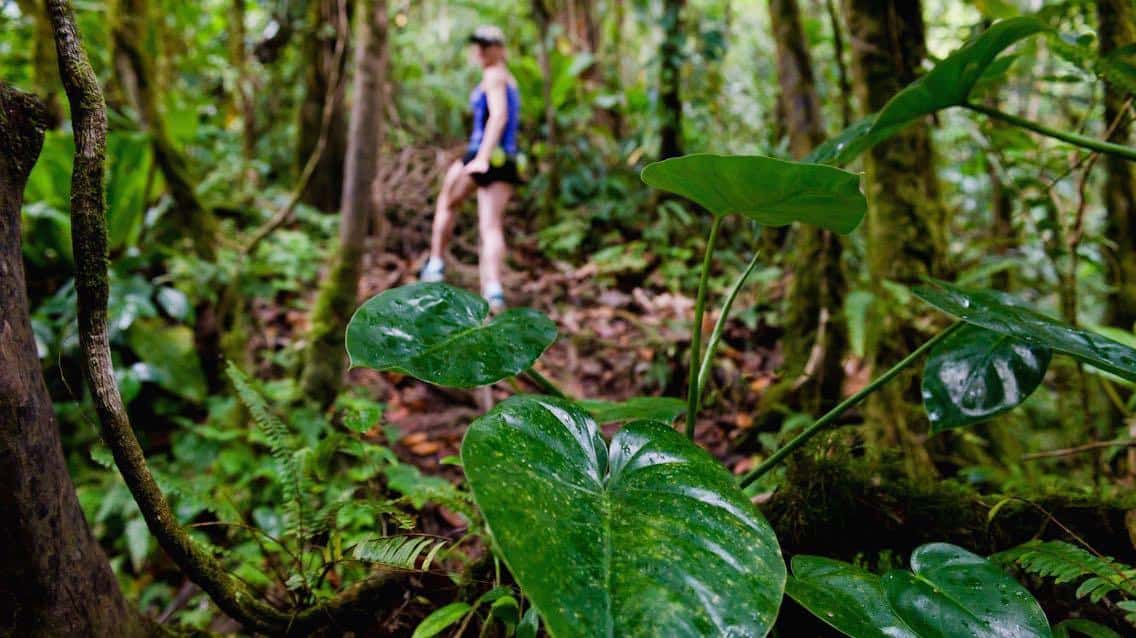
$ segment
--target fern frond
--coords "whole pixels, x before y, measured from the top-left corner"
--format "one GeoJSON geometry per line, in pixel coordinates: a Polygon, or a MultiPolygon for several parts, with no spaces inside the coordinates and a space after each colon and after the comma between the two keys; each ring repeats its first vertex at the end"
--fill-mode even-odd
{"type": "Polygon", "coordinates": [[[1051,578],[1058,584],[1072,583],[1084,580],[1076,592],[1077,597],[1087,597],[1094,603],[1111,593],[1117,592],[1126,598],[1136,598],[1136,570],[1109,557],[1100,557],[1080,547],[1064,541],[1038,541],[1034,540],[991,557],[1002,564],[1015,563],[1026,571],[1045,578],[1051,578]]]}
{"type": "Polygon", "coordinates": [[[446,545],[446,541],[420,536],[392,536],[366,540],[361,542],[352,549],[352,557],[364,562],[397,569],[427,571],[440,550],[446,545]]]}
{"type": "Polygon", "coordinates": [[[233,362],[228,361],[226,370],[240,401],[246,408],[268,443],[276,468],[276,478],[282,489],[285,502],[284,520],[287,535],[297,538],[302,542],[311,522],[312,514],[304,515],[306,495],[301,464],[296,458],[301,450],[294,445],[289,429],[282,420],[271,411],[263,394],[255,388],[252,382],[233,362]]]}

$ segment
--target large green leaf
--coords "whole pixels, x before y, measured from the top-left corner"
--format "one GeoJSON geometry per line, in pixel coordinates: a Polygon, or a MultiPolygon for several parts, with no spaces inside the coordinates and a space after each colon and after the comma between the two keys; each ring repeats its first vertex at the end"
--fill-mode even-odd
{"type": "Polygon", "coordinates": [[[467,291],[440,283],[418,283],[385,291],[365,302],[354,314],[346,330],[346,346],[353,366],[398,371],[437,385],[464,388],[490,384],[527,370],[556,338],[557,328],[549,318],[536,310],[524,308],[507,310],[486,323],[489,307],[484,299],[467,291]]]}
{"type": "Polygon", "coordinates": [[[860,190],[859,175],[829,166],[807,163],[785,161],[763,156],[730,156],[707,154],[694,154],[653,163],[642,169],[642,180],[649,185],[678,194],[692,200],[718,216],[740,214],[767,226],[781,226],[796,222],[810,223],[842,234],[849,234],[860,224],[866,211],[866,201],[860,190]]]}
{"type": "Polygon", "coordinates": [[[887,604],[879,576],[850,564],[817,556],[797,555],[792,560],[793,575],[787,582],[786,593],[806,609],[837,630],[854,638],[920,638],[887,604]]]}
{"type": "Polygon", "coordinates": [[[1022,403],[1040,385],[1053,353],[1049,348],[1025,342],[1010,336],[968,323],[949,336],[932,350],[925,365],[922,381],[923,402],[934,432],[960,427],[983,421],[1013,408],[1022,403]]]}
{"type": "Polygon", "coordinates": [[[1050,638],[1051,631],[1044,613],[1038,603],[1025,588],[992,563],[983,558],[956,546],[943,543],[934,543],[918,547],[911,556],[911,568],[914,573],[896,570],[883,575],[882,584],[890,605],[918,635],[925,638],[1050,638]]]}
{"type": "Polygon", "coordinates": [[[977,83],[989,71],[1005,71],[996,61],[999,54],[1018,41],[1048,29],[1044,22],[1033,16],[1023,16],[998,21],[988,29],[940,62],[930,71],[895,95],[878,113],[867,116],[816,148],[808,157],[809,161],[840,165],[850,162],[866,150],[893,135],[917,119],[939,110],[964,104],[977,83]]]}
{"type": "Polygon", "coordinates": [[[880,110],[872,129],[886,130],[890,127],[905,125],[915,119],[938,110],[965,103],[972,89],[999,53],[1022,39],[1048,29],[1045,23],[1033,16],[1021,16],[996,22],[991,27],[935,65],[933,69],[898,93],[880,110]]]}
{"type": "Polygon", "coordinates": [[[764,636],[777,614],[785,580],[785,568],[774,533],[718,461],[665,424],[648,421],[631,422],[615,435],[609,452],[594,421],[572,402],[543,397],[514,396],[471,424],[462,446],[463,465],[475,497],[501,555],[543,619],[550,634],[558,638],[605,636],[764,636]]]}
{"type": "Polygon", "coordinates": [[[619,402],[594,399],[585,399],[577,401],[578,405],[586,411],[600,424],[643,419],[670,423],[686,410],[686,402],[680,399],[669,397],[649,397],[635,397],[619,402]]]}
{"type": "Polygon", "coordinates": [[[1039,346],[1072,356],[1088,364],[1131,381],[1136,381],[1136,349],[1088,331],[1074,327],[1022,305],[1008,303],[999,293],[989,290],[969,290],[936,280],[933,285],[915,287],[914,293],[928,303],[965,321],[1016,339],[1032,346],[1039,346]]]}

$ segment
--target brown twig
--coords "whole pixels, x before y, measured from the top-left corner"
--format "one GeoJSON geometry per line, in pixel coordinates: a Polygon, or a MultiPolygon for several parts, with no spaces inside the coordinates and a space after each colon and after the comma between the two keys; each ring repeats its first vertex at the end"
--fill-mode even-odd
{"type": "Polygon", "coordinates": [[[1074,455],[1095,450],[1113,447],[1136,447],[1136,440],[1130,439],[1119,439],[1114,441],[1095,442],[1073,447],[1026,454],[1021,457],[1021,461],[1027,461],[1048,458],[1056,458],[1074,455]]]}

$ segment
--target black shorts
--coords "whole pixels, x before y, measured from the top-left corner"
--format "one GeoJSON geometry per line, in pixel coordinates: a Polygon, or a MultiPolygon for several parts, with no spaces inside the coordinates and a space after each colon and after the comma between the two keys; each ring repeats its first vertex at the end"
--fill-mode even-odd
{"type": "MultiPolygon", "coordinates": [[[[475,173],[470,175],[474,182],[479,186],[483,187],[495,182],[505,182],[513,184],[518,184],[522,183],[514,156],[507,156],[503,164],[494,167],[491,161],[489,171],[482,173],[475,173]]],[[[472,161],[476,156],[476,151],[467,151],[462,160],[463,166],[472,161]]]]}

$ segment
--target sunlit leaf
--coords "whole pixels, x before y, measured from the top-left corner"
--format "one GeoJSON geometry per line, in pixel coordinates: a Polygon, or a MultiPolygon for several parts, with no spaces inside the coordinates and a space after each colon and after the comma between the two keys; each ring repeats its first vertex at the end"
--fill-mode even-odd
{"type": "Polygon", "coordinates": [[[922,381],[923,402],[934,432],[965,426],[983,421],[1014,408],[1026,400],[1042,381],[1052,355],[1050,348],[1024,342],[1013,337],[974,325],[966,324],[932,349],[925,365],[922,381]]]}
{"type": "Polygon", "coordinates": [[[917,118],[941,109],[963,104],[967,99],[974,85],[1001,52],[1018,41],[1048,29],[1047,25],[1038,18],[1030,16],[1021,16],[996,22],[991,27],[935,65],[933,69],[898,93],[880,110],[872,129],[884,130],[894,126],[903,126],[917,118]]]}
{"type": "Polygon", "coordinates": [[[997,55],[1020,40],[1049,29],[1044,22],[1034,16],[1021,16],[998,21],[988,29],[937,64],[933,69],[898,93],[877,113],[865,117],[815,149],[807,160],[838,165],[846,164],[874,145],[890,137],[919,118],[943,109],[964,104],[977,83],[1004,71],[1010,62],[997,61],[997,55]]]}
{"type": "Polygon", "coordinates": [[[622,427],[607,448],[593,419],[571,402],[542,397],[514,396],[470,425],[461,452],[468,481],[503,559],[542,617],[550,634],[559,638],[602,636],[764,636],[776,616],[785,580],[785,569],[774,533],[725,469],[709,455],[666,424],[641,420],[622,427]]]}
{"type": "Polygon", "coordinates": [[[471,609],[470,604],[463,602],[454,602],[437,609],[424,619],[413,632],[412,638],[431,638],[438,635],[463,618],[471,609]]]}
{"type": "Polygon", "coordinates": [[[737,214],[747,217],[767,226],[781,226],[796,222],[808,223],[843,234],[851,233],[861,223],[867,208],[866,199],[861,192],[859,175],[825,165],[787,161],[761,156],[731,156],[707,154],[693,154],[652,163],[643,169],[642,178],[648,185],[677,194],[692,200],[718,216],[737,214]]]}
{"type": "Polygon", "coordinates": [[[524,308],[509,309],[486,323],[490,307],[483,298],[467,291],[441,283],[418,283],[385,291],[367,301],[356,311],[346,330],[346,345],[352,366],[403,372],[421,380],[447,387],[474,387],[493,383],[527,370],[556,338],[557,328],[548,317],[535,310],[524,308]]]}
{"type": "Polygon", "coordinates": [[[1032,346],[1039,346],[1069,355],[1097,368],[1131,381],[1136,381],[1136,349],[1088,331],[1070,325],[1022,305],[1007,303],[999,293],[989,290],[969,290],[936,280],[932,285],[915,287],[914,293],[928,303],[967,322],[1016,339],[1032,346]]]}

